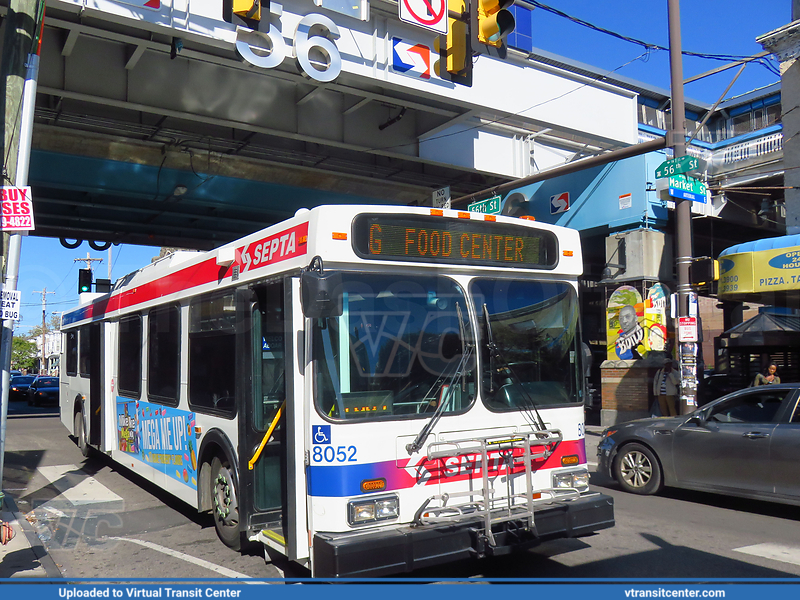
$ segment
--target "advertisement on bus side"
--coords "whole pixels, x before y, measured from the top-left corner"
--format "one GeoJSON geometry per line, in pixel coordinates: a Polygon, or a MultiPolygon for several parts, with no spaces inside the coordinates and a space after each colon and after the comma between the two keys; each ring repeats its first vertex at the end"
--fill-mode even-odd
{"type": "Polygon", "coordinates": [[[155,404],[117,397],[117,418],[118,446],[120,450],[165,473],[170,477],[196,489],[197,485],[197,463],[195,427],[195,413],[155,404]]]}

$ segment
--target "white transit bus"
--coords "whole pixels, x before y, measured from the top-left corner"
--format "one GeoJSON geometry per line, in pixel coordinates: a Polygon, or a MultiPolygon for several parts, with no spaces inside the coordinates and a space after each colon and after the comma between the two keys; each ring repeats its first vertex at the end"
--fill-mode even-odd
{"type": "Polygon", "coordinates": [[[315,577],[370,577],[399,573],[461,559],[505,553],[556,538],[585,535],[614,525],[613,499],[590,491],[584,437],[584,389],[577,282],[583,268],[578,232],[518,218],[419,207],[321,206],[209,252],[176,252],[116,281],[108,294],[82,294],[80,306],[64,314],[60,416],[84,453],[101,452],[213,518],[221,541],[233,548],[254,540],[310,569],[315,577]]]}

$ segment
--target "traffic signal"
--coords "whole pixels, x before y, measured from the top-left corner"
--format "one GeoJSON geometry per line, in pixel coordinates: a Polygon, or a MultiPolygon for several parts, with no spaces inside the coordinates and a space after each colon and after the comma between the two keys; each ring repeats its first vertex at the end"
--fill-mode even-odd
{"type": "Polygon", "coordinates": [[[261,16],[261,4],[260,0],[232,0],[232,13],[244,19],[256,20],[260,20],[261,16]]]}
{"type": "Polygon", "coordinates": [[[515,20],[513,15],[507,8],[513,5],[514,0],[471,0],[476,3],[475,12],[477,23],[476,31],[474,33],[479,42],[497,48],[503,48],[505,39],[515,28],[515,20]]]}
{"type": "Polygon", "coordinates": [[[434,65],[434,70],[439,77],[450,81],[454,83],[470,87],[472,83],[472,54],[469,11],[467,5],[468,0],[448,0],[448,34],[437,37],[434,43],[435,51],[439,53],[440,58],[434,65]]]}
{"type": "Polygon", "coordinates": [[[78,286],[78,294],[92,291],[91,290],[92,282],[93,277],[91,269],[79,269],[78,286]]]}
{"type": "Polygon", "coordinates": [[[222,0],[222,16],[224,21],[237,25],[242,25],[250,29],[259,30],[259,24],[263,12],[267,21],[270,10],[270,0],[222,0]]]}
{"type": "Polygon", "coordinates": [[[111,279],[104,279],[98,278],[95,282],[95,289],[96,293],[107,293],[111,291],[111,279]]]}
{"type": "Polygon", "coordinates": [[[719,261],[708,257],[702,257],[692,261],[689,266],[689,277],[691,285],[703,285],[719,279],[719,261]]]}

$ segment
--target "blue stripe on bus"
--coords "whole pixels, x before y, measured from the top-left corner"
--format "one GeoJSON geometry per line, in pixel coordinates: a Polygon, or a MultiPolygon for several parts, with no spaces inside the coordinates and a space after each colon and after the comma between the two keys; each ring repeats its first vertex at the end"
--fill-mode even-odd
{"type": "Polygon", "coordinates": [[[63,315],[63,321],[62,325],[67,325],[86,319],[89,315],[90,306],[79,308],[63,315]]]}
{"type": "Polygon", "coordinates": [[[361,490],[361,481],[382,478],[387,479],[387,489],[392,489],[392,472],[397,470],[394,460],[389,462],[364,464],[312,466],[308,467],[308,494],[312,496],[343,497],[358,495],[366,493],[361,490]]]}

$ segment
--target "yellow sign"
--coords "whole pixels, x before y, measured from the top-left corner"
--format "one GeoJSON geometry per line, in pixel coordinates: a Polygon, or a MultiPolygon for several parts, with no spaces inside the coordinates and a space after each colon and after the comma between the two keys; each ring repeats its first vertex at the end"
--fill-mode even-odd
{"type": "Polygon", "coordinates": [[[720,275],[718,292],[719,296],[736,296],[748,293],[775,292],[800,289],[800,246],[732,254],[720,256],[720,275]]]}

